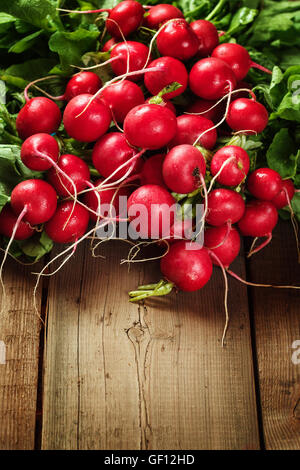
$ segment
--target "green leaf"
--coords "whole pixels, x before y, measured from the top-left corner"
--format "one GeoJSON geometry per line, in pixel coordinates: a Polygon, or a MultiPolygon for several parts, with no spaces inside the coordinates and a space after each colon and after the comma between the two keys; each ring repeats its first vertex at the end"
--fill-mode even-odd
{"type": "Polygon", "coordinates": [[[258,10],[245,7],[243,7],[238,10],[234,15],[232,19],[228,30],[227,31],[227,35],[230,34],[234,34],[240,30],[242,26],[243,27],[253,22],[258,13],[258,10]]]}
{"type": "Polygon", "coordinates": [[[51,30],[51,25],[50,27],[51,22],[60,23],[58,13],[56,9],[58,6],[58,1],[54,0],[1,0],[1,11],[7,13],[14,17],[36,26],[38,28],[42,28],[46,30],[51,30]]]}
{"type": "Polygon", "coordinates": [[[29,60],[25,62],[16,64],[11,66],[6,69],[5,74],[14,77],[18,77],[27,81],[31,81],[44,76],[47,76],[56,63],[56,59],[40,58],[38,59],[29,60]]]}
{"type": "Polygon", "coordinates": [[[19,247],[26,256],[36,262],[43,257],[43,256],[51,251],[54,245],[53,242],[44,231],[40,234],[36,234],[28,240],[21,241],[23,242],[18,242],[19,247]]]}
{"type": "Polygon", "coordinates": [[[269,167],[276,171],[280,174],[282,178],[292,178],[296,175],[297,167],[298,160],[300,156],[300,150],[296,154],[295,144],[289,133],[289,131],[287,128],[283,128],[276,134],[267,152],[266,156],[269,167]]]}
{"type": "Polygon", "coordinates": [[[32,47],[35,43],[37,39],[43,32],[43,30],[39,30],[39,31],[33,33],[27,36],[26,36],[19,41],[18,41],[12,46],[10,48],[8,52],[19,53],[21,53],[32,47]]]}

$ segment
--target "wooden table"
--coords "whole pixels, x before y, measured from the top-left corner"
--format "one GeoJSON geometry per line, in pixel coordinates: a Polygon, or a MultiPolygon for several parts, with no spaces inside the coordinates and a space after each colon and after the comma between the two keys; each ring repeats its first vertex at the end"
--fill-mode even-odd
{"type": "MultiPolygon", "coordinates": [[[[231,320],[225,348],[220,347],[224,322],[223,298],[224,286],[220,270],[216,268],[212,280],[201,292],[191,294],[175,293],[165,298],[148,300],[143,307],[128,303],[127,291],[142,283],[160,279],[157,263],[134,264],[128,274],[126,265],[120,266],[119,261],[126,256],[128,246],[113,241],[102,246],[108,260],[91,259],[87,245],[79,248],[75,256],[58,275],[43,283],[37,295],[42,317],[48,311],[48,325],[46,339],[40,321],[34,312],[32,292],[35,278],[29,275],[33,268],[25,268],[11,261],[6,266],[7,309],[0,319],[0,340],[6,344],[6,364],[0,364],[0,449],[217,449],[300,449],[300,364],[292,363],[292,354],[300,360],[292,346],[293,342],[300,339],[300,319],[299,292],[295,290],[248,289],[231,278],[229,300],[231,320]]],[[[251,281],[300,284],[300,270],[297,264],[295,244],[290,224],[286,221],[276,229],[272,245],[246,263],[243,255],[234,263],[233,270],[251,281]]]]}

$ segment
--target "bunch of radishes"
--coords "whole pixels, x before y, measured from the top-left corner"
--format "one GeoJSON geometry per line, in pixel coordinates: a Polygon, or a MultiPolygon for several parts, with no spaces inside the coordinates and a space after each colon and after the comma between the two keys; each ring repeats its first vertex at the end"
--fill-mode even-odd
{"type": "Polygon", "coordinates": [[[197,20],[189,25],[178,8],[168,4],[145,8],[136,1],[126,0],[107,11],[106,27],[111,37],[102,50],[110,52],[109,64],[116,77],[104,85],[95,72],[83,71],[69,79],[64,95],[56,98],[67,101],[62,118],[60,109],[54,101],[46,97],[28,98],[26,89],[26,104],[19,112],[16,123],[19,135],[24,141],[21,150],[22,161],[30,169],[45,172],[45,178],[23,181],[13,189],[10,202],[0,213],[1,233],[12,240],[26,240],[42,225],[53,242],[75,244],[88,233],[89,219],[97,225],[107,219],[100,206],[105,203],[112,204],[117,214],[113,221],[118,221],[118,195],[127,195],[129,220],[132,206],[142,203],[148,210],[146,218],[140,222],[140,234],[150,238],[150,227],[156,226],[159,240],[163,238],[162,221],[166,209],[175,203],[175,194],[202,193],[206,226],[203,247],[194,242],[174,239],[184,233],[183,225],[187,223],[192,227],[193,221],[170,220],[170,233],[178,234],[166,240],[170,243],[169,251],[161,260],[161,270],[165,280],[156,285],[144,286],[130,293],[133,302],[152,295],[163,295],[175,287],[184,291],[199,290],[210,280],[213,264],[228,268],[240,252],[240,235],[268,238],[259,248],[253,248],[252,254],[267,244],[278,219],[277,210],[291,203],[295,190],[291,180],[283,181],[278,173],[268,168],[257,169],[248,176],[250,165],[249,154],[237,145],[219,146],[217,141],[219,128],[224,133],[258,134],[264,130],[268,122],[268,111],[256,99],[249,86],[242,82],[251,67],[267,70],[252,62],[246,49],[235,43],[219,44],[218,30],[209,21],[197,20]],[[93,143],[92,164],[100,174],[96,181],[91,181],[90,168],[84,159],[74,155],[61,155],[56,136],[62,122],[68,136],[80,142],[93,143]],[[142,25],[156,31],[149,46],[126,38],[142,25]],[[171,100],[185,92],[188,86],[194,95],[193,102],[176,117],[177,110],[171,100]],[[152,60],[154,42],[161,57],[152,60]],[[156,212],[150,210],[155,203],[158,208],[156,212]]]}

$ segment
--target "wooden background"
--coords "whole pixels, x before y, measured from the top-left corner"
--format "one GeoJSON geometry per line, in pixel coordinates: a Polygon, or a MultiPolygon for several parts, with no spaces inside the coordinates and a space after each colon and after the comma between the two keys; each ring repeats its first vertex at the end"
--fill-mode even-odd
{"type": "MultiPolygon", "coordinates": [[[[5,267],[5,283],[8,295],[7,308],[0,318],[0,340],[6,343],[6,365],[0,365],[0,449],[288,449],[300,449],[300,366],[292,363],[293,342],[300,339],[300,319],[299,292],[257,288],[249,289],[234,280],[230,280],[229,304],[231,320],[226,347],[222,350],[220,341],[224,324],[223,298],[224,286],[220,270],[216,268],[212,280],[201,292],[191,294],[175,293],[165,298],[148,300],[143,307],[128,303],[127,291],[142,283],[160,279],[157,263],[135,264],[128,275],[126,266],[119,266],[120,259],[125,257],[128,247],[113,241],[103,247],[108,260],[91,259],[87,245],[79,248],[77,253],[58,275],[43,283],[37,295],[42,317],[48,312],[47,338],[34,311],[32,293],[35,277],[30,275],[32,268],[24,268],[10,260],[5,267]]],[[[273,244],[247,262],[242,254],[234,264],[233,270],[252,281],[261,282],[300,284],[300,270],[297,264],[294,237],[289,223],[281,223],[275,232],[273,244]]]]}

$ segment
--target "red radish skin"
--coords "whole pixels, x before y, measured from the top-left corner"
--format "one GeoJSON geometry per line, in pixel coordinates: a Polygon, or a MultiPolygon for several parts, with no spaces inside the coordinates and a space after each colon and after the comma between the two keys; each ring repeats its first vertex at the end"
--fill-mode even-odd
{"type": "Polygon", "coordinates": [[[99,96],[100,99],[110,108],[114,118],[119,123],[123,123],[126,116],[131,109],[139,105],[144,103],[145,99],[142,91],[140,87],[131,81],[127,80],[124,80],[119,82],[114,83],[107,87],[103,89],[99,96]]]}
{"type": "Polygon", "coordinates": [[[143,165],[140,175],[141,184],[144,185],[149,184],[153,184],[165,187],[165,184],[163,178],[162,171],[162,167],[165,156],[165,154],[156,154],[147,159],[143,165]]]}
{"type": "MultiPolygon", "coordinates": [[[[176,117],[176,109],[172,102],[170,101],[163,101],[160,103],[156,103],[168,109],[173,112],[176,117]]],[[[155,97],[151,96],[153,97],[148,98],[145,102],[151,104],[150,101],[155,97]]]]}
{"type": "Polygon", "coordinates": [[[252,134],[261,133],[267,126],[269,117],[266,108],[261,104],[251,99],[243,98],[239,98],[230,104],[226,120],[227,123],[232,130],[240,132],[244,131],[245,134],[252,134]]]}
{"type": "Polygon", "coordinates": [[[233,224],[239,221],[243,217],[245,210],[245,202],[240,194],[232,190],[221,188],[212,191],[208,196],[208,211],[206,217],[206,221],[209,225],[216,226],[220,226],[230,222],[233,224]]]}
{"type": "Polygon", "coordinates": [[[281,209],[289,205],[293,198],[295,194],[295,187],[292,181],[293,180],[283,180],[282,183],[282,188],[280,192],[273,198],[271,202],[274,204],[277,209],[281,209]]]}
{"type": "Polygon", "coordinates": [[[168,4],[160,4],[150,8],[147,12],[145,16],[144,21],[145,26],[151,29],[156,30],[165,22],[172,19],[180,18],[184,18],[183,12],[176,7],[172,5],[168,4]]]}
{"type": "Polygon", "coordinates": [[[189,24],[197,36],[199,41],[198,56],[203,58],[211,55],[212,51],[218,46],[219,42],[219,36],[217,28],[210,21],[202,20],[197,20],[189,24]]]}
{"type": "MultiPolygon", "coordinates": [[[[94,212],[98,212],[101,217],[108,216],[110,214],[106,214],[104,210],[101,210],[101,205],[107,205],[111,204],[114,208],[116,216],[122,216],[126,214],[119,214],[119,198],[122,196],[129,197],[130,193],[130,188],[120,187],[117,191],[115,188],[102,190],[101,189],[88,192],[84,195],[84,201],[85,205],[89,207],[94,212]],[[100,208],[98,206],[100,198],[100,208]],[[97,192],[99,196],[99,200],[97,196],[97,192]]],[[[96,222],[98,217],[92,212],[90,214],[90,219],[96,222]]],[[[104,181],[102,178],[94,182],[95,188],[104,181]]],[[[126,203],[125,206],[126,209],[126,203]]]]}
{"type": "Polygon", "coordinates": [[[238,224],[239,229],[242,235],[246,236],[257,237],[263,237],[268,235],[272,232],[276,225],[278,221],[278,215],[276,207],[271,202],[267,201],[252,200],[246,205],[246,209],[244,214],[242,218],[238,224]]]}
{"type": "Polygon", "coordinates": [[[168,56],[185,61],[190,59],[197,54],[199,46],[198,38],[187,22],[183,19],[178,19],[167,24],[158,34],[156,40],[157,48],[162,56],[168,56]]]}
{"type": "Polygon", "coordinates": [[[168,100],[180,95],[186,90],[188,82],[188,73],[184,64],[176,58],[164,56],[166,57],[161,57],[153,61],[149,64],[149,68],[154,67],[159,69],[158,71],[145,73],[144,78],[145,86],[152,95],[156,95],[167,86],[175,82],[181,84],[181,87],[176,90],[163,95],[163,99],[168,100]]]}
{"type": "Polygon", "coordinates": [[[213,122],[204,117],[200,116],[192,115],[185,114],[177,117],[177,131],[174,139],[170,142],[169,147],[170,148],[180,145],[185,144],[193,145],[197,139],[201,134],[205,132],[205,133],[201,138],[198,144],[207,149],[211,149],[215,147],[217,138],[217,133],[215,129],[212,129],[214,126],[213,122]]]}
{"type": "MultiPolygon", "coordinates": [[[[8,203],[0,213],[0,233],[8,238],[12,238],[13,231],[17,221],[17,217],[8,203]]],[[[34,229],[26,222],[22,220],[19,224],[15,233],[14,240],[25,240],[31,237],[34,233],[34,229]]]]}
{"type": "Polygon", "coordinates": [[[170,248],[169,252],[161,259],[160,266],[161,271],[165,278],[172,283],[179,289],[183,291],[190,292],[196,291],[204,287],[211,278],[213,267],[210,257],[206,249],[195,243],[180,241],[173,244],[170,248]]]}
{"type": "Polygon", "coordinates": [[[72,77],[67,84],[64,96],[65,100],[69,101],[76,96],[87,93],[93,95],[102,87],[102,82],[98,75],[92,72],[85,71],[77,74],[72,77]]]}
{"type": "Polygon", "coordinates": [[[247,186],[250,193],[256,198],[260,200],[268,201],[272,201],[279,193],[282,189],[282,181],[281,177],[279,173],[269,168],[261,168],[254,171],[249,175],[248,182],[247,186]]]}
{"type": "Polygon", "coordinates": [[[214,58],[207,58],[199,61],[192,67],[189,77],[189,84],[192,91],[201,98],[208,100],[218,100],[228,93],[230,89],[234,90],[237,82],[233,71],[224,61],[214,58]]]}
{"type": "MultiPolygon", "coordinates": [[[[210,227],[205,230],[204,239],[204,243],[205,247],[215,254],[222,263],[224,267],[229,267],[232,263],[237,257],[240,251],[240,236],[237,230],[233,227],[229,227],[226,225],[215,227],[210,227]]],[[[212,257],[212,262],[216,265],[220,265],[216,260],[216,258],[212,257]]]]}
{"type": "Polygon", "coordinates": [[[58,160],[59,156],[59,147],[57,142],[54,137],[48,134],[43,133],[39,133],[31,136],[26,139],[22,144],[20,153],[22,161],[26,167],[32,170],[39,171],[44,171],[49,170],[52,166],[51,159],[55,164],[58,160]],[[49,158],[47,159],[43,158],[43,155],[49,158]]]}
{"type": "MultiPolygon", "coordinates": [[[[114,73],[118,76],[125,74],[128,72],[132,72],[143,69],[146,65],[148,58],[149,52],[149,48],[145,45],[141,43],[133,41],[128,41],[119,43],[112,49],[111,54],[111,59],[113,59],[111,63],[111,67],[114,73]],[[129,62],[128,60],[128,53],[129,54],[129,62]],[[130,66],[128,68],[128,61],[130,66]]],[[[142,77],[139,75],[132,75],[127,79],[134,81],[138,80],[142,77]]]]}
{"type": "Polygon", "coordinates": [[[89,220],[89,213],[85,208],[78,204],[73,205],[73,201],[64,201],[59,204],[53,216],[45,225],[45,230],[48,236],[56,243],[70,243],[75,241],[84,235],[87,229],[89,220]]]}
{"type": "Polygon", "coordinates": [[[80,158],[74,155],[70,154],[66,154],[60,156],[58,164],[59,168],[73,181],[74,187],[71,183],[67,178],[57,172],[57,170],[53,167],[49,170],[47,175],[48,181],[54,188],[59,196],[63,197],[67,197],[71,194],[74,195],[75,190],[74,186],[75,186],[78,193],[84,190],[87,186],[87,182],[90,178],[90,173],[88,165],[80,158]]]}
{"type": "Polygon", "coordinates": [[[108,40],[103,46],[101,52],[108,52],[118,43],[116,39],[114,38],[112,38],[108,40]]]}
{"type": "Polygon", "coordinates": [[[243,182],[249,171],[250,165],[250,160],[247,152],[242,148],[238,146],[231,146],[231,145],[222,148],[216,152],[212,159],[211,164],[211,174],[215,177],[220,171],[223,164],[230,159],[235,158],[224,166],[222,171],[218,177],[217,180],[218,183],[225,186],[237,186],[243,182]]]}
{"type": "Polygon", "coordinates": [[[121,32],[126,37],[130,34],[137,30],[142,23],[144,14],[144,10],[142,6],[139,2],[131,0],[126,0],[121,2],[110,11],[108,19],[106,21],[106,28],[110,35],[117,39],[121,38],[121,32]]]}
{"type": "Polygon", "coordinates": [[[128,212],[129,220],[133,221],[138,218],[139,222],[135,228],[139,233],[142,238],[151,238],[151,234],[154,239],[160,239],[169,235],[170,229],[174,222],[174,211],[169,211],[176,202],[172,195],[167,190],[160,186],[151,184],[147,184],[136,189],[131,195],[128,200],[127,208],[128,212]],[[140,212],[137,205],[142,205],[145,209],[144,211],[140,212]]]}
{"type": "Polygon", "coordinates": [[[223,102],[222,102],[216,106],[217,100],[206,100],[198,98],[194,100],[192,104],[187,107],[186,113],[196,114],[198,113],[203,117],[210,120],[215,123],[221,120],[225,112],[225,106],[223,102]]]}
{"type": "Polygon", "coordinates": [[[180,220],[182,219],[177,219],[171,227],[170,230],[170,236],[171,237],[167,238],[168,243],[174,243],[179,240],[192,240],[193,236],[193,223],[192,219],[188,219],[180,220]]]}
{"type": "Polygon", "coordinates": [[[145,149],[154,150],[159,149],[167,145],[175,136],[177,129],[177,124],[176,117],[173,112],[166,108],[155,104],[146,104],[135,107],[131,110],[126,117],[124,123],[124,129],[125,137],[131,145],[145,149]]]}
{"type": "Polygon", "coordinates": [[[187,194],[193,192],[201,186],[201,180],[200,175],[205,176],[206,166],[205,159],[199,150],[191,145],[180,145],[173,148],[166,156],[163,163],[163,178],[166,185],[174,192],[182,194],[187,194]]]}
{"type": "Polygon", "coordinates": [[[11,206],[14,212],[18,216],[26,208],[27,211],[24,218],[32,226],[38,225],[44,223],[50,219],[55,212],[57,205],[57,196],[55,191],[51,185],[44,181],[39,179],[31,179],[19,183],[13,190],[11,194],[11,206]]]}
{"type": "Polygon", "coordinates": [[[70,100],[65,109],[63,119],[65,129],[69,136],[82,142],[92,142],[98,139],[108,130],[111,120],[111,113],[108,107],[103,102],[98,99],[94,99],[90,102],[93,95],[87,94],[83,94],[77,96],[70,100]]]}
{"type": "Polygon", "coordinates": [[[60,110],[56,103],[45,97],[37,97],[29,100],[18,114],[16,121],[16,127],[20,138],[24,140],[34,134],[41,133],[45,133],[50,134],[55,133],[58,129],[62,118],[60,110]]]}
{"type": "MultiPolygon", "coordinates": [[[[119,132],[113,132],[105,135],[97,141],[93,149],[92,157],[93,165],[103,177],[107,178],[123,164],[132,158],[137,152],[127,143],[125,135],[119,132]]],[[[128,165],[119,170],[111,179],[112,182],[121,179],[128,171],[131,165],[128,165]]],[[[138,172],[142,164],[141,158],[137,160],[134,166],[133,164],[132,172],[138,172]]]]}

